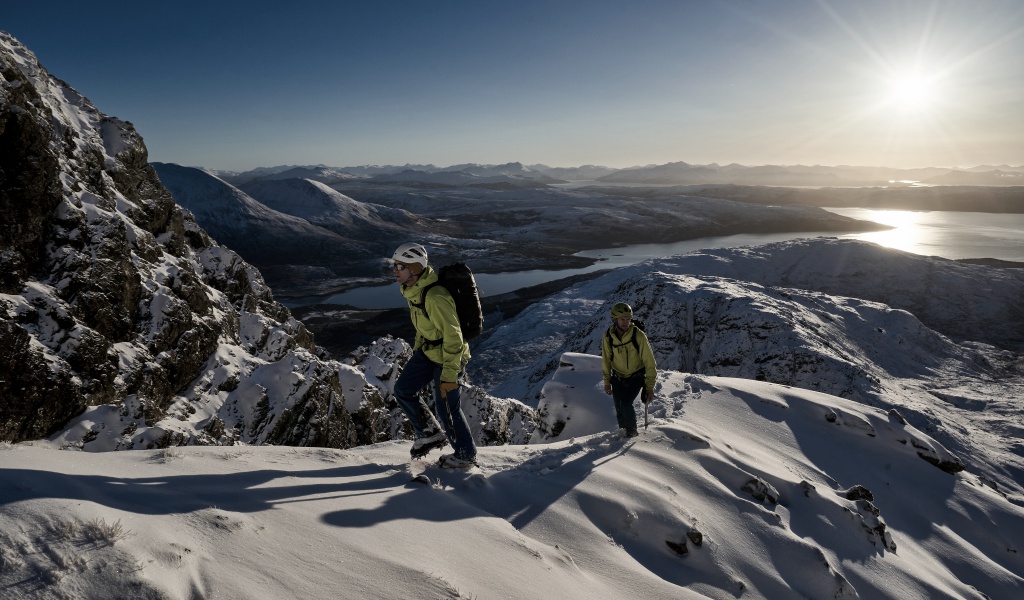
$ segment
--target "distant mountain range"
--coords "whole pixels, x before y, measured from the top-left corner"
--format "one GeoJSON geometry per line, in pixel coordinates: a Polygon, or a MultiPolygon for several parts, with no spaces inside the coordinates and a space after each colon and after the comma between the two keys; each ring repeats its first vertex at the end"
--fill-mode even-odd
{"type": "Polygon", "coordinates": [[[419,183],[425,186],[486,186],[529,187],[578,181],[593,181],[618,184],[671,185],[723,184],[786,186],[886,186],[915,184],[938,185],[1024,186],[1024,166],[984,165],[967,168],[932,168],[902,169],[866,166],[776,165],[749,166],[734,164],[722,166],[717,164],[697,165],[680,162],[617,169],[603,166],[555,167],[539,164],[525,166],[520,162],[497,165],[463,164],[441,167],[426,165],[331,167],[325,165],[264,167],[244,172],[210,171],[224,180],[235,185],[265,179],[306,178],[330,184],[360,180],[369,183],[419,183]]]}
{"type": "Polygon", "coordinates": [[[381,174],[370,177],[368,183],[399,184],[420,188],[457,188],[462,187],[496,189],[518,189],[543,187],[551,183],[565,183],[565,181],[554,179],[541,174],[523,174],[501,173],[493,175],[486,174],[487,169],[470,170],[470,169],[455,171],[440,171],[431,173],[413,170],[406,170],[391,174],[381,174]]]}
{"type": "Polygon", "coordinates": [[[979,168],[969,171],[939,168],[905,169],[853,166],[783,166],[769,165],[761,166],[725,165],[692,165],[682,162],[656,166],[621,170],[598,179],[603,183],[616,183],[674,185],[715,184],[842,187],[853,186],[888,186],[913,182],[935,185],[969,184],[974,185],[1024,185],[1024,167],[1013,168],[1009,167],[986,169],[979,168]]]}

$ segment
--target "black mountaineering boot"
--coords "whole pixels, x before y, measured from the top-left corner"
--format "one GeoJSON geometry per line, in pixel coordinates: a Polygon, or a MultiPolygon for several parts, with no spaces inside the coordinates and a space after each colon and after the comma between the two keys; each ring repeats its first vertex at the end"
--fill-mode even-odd
{"type": "Polygon", "coordinates": [[[412,459],[418,459],[423,457],[434,449],[444,447],[448,442],[445,433],[438,431],[432,434],[427,434],[414,440],[410,453],[412,459]]]}

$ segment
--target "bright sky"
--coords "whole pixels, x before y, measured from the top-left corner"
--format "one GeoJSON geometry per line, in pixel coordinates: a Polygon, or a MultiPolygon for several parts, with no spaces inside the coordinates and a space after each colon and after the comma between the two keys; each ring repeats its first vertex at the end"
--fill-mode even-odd
{"type": "Polygon", "coordinates": [[[554,167],[593,164],[618,167],[679,161],[694,163],[873,165],[900,167],[1024,164],[1024,3],[1017,0],[884,0],[686,1],[678,0],[494,1],[286,2],[275,1],[81,2],[37,0],[4,6],[0,26],[33,50],[47,69],[93,101],[102,112],[133,122],[149,146],[151,160],[234,170],[285,164],[363,165],[368,164],[544,163],[554,167]]]}

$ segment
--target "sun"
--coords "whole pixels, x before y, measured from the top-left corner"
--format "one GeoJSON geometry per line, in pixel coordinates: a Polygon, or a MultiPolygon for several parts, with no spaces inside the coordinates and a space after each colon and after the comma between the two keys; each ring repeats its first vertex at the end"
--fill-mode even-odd
{"type": "Polygon", "coordinates": [[[912,74],[908,76],[902,77],[893,82],[891,91],[893,102],[906,107],[915,107],[927,104],[931,96],[928,83],[922,76],[912,74]]]}
{"type": "Polygon", "coordinates": [[[887,83],[886,96],[886,104],[893,110],[906,115],[924,115],[933,110],[936,105],[939,95],[937,80],[919,71],[909,71],[890,75],[887,83]]]}

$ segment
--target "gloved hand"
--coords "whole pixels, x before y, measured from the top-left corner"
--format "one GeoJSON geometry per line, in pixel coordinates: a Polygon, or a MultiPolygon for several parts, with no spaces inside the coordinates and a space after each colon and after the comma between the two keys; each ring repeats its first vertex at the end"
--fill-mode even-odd
{"type": "Polygon", "coordinates": [[[606,383],[604,386],[604,390],[607,395],[611,395],[612,393],[612,387],[610,383],[606,383]]]}
{"type": "Polygon", "coordinates": [[[448,382],[442,381],[440,385],[440,392],[442,397],[446,399],[448,392],[456,390],[460,385],[456,382],[448,382]]]}
{"type": "Polygon", "coordinates": [[[650,390],[646,390],[643,397],[643,403],[646,404],[650,403],[653,400],[654,396],[654,390],[652,389],[650,390]]]}

